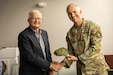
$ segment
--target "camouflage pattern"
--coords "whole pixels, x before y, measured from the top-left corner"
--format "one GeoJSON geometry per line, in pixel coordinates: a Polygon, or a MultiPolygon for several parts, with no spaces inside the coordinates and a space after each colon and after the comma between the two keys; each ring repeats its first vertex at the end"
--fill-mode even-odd
{"type": "MultiPolygon", "coordinates": [[[[109,68],[109,66],[108,66],[102,53],[101,52],[101,44],[102,34],[99,26],[95,23],[91,21],[87,20],[83,20],[83,22],[81,26],[79,27],[75,27],[74,24],[67,34],[66,40],[67,40],[68,49],[70,54],[75,56],[78,57],[77,66],[77,75],[107,75],[107,71],[109,68]]],[[[70,67],[70,66],[72,63],[72,61],[68,61],[67,59],[62,60],[64,61],[66,65],[65,67],[70,67]]]]}

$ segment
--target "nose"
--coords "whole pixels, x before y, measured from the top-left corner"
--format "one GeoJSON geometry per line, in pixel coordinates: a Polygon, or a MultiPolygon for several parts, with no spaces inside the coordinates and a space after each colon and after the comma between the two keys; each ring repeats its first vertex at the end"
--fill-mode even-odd
{"type": "Polygon", "coordinates": [[[73,13],[70,15],[73,17],[76,15],[73,13]]]}

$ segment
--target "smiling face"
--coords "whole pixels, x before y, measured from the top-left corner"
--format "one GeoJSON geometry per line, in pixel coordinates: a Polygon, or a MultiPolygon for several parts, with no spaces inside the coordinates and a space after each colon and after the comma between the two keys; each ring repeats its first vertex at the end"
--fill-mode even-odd
{"type": "Polygon", "coordinates": [[[81,22],[82,18],[81,15],[82,11],[80,9],[77,5],[72,4],[68,6],[67,9],[67,13],[70,20],[76,24],[79,24],[77,23],[81,22]]]}
{"type": "Polygon", "coordinates": [[[35,11],[30,13],[29,14],[28,22],[30,26],[30,27],[36,30],[39,29],[39,28],[42,23],[42,16],[40,12],[35,11]]]}

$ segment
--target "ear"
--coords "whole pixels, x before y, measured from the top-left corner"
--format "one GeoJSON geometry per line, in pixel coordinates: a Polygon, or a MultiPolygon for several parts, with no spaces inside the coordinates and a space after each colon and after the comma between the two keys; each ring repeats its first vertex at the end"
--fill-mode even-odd
{"type": "Polygon", "coordinates": [[[82,14],[82,10],[80,10],[80,14],[82,14]]]}
{"type": "Polygon", "coordinates": [[[29,22],[30,20],[28,17],[27,21],[29,22]]]}

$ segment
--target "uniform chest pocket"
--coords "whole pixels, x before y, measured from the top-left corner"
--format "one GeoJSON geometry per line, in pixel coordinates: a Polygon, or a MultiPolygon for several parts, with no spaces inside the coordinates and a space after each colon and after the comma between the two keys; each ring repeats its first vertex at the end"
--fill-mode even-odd
{"type": "Polygon", "coordinates": [[[82,34],[81,39],[82,40],[86,40],[90,38],[90,36],[89,32],[82,32],[81,36],[82,34]]]}

